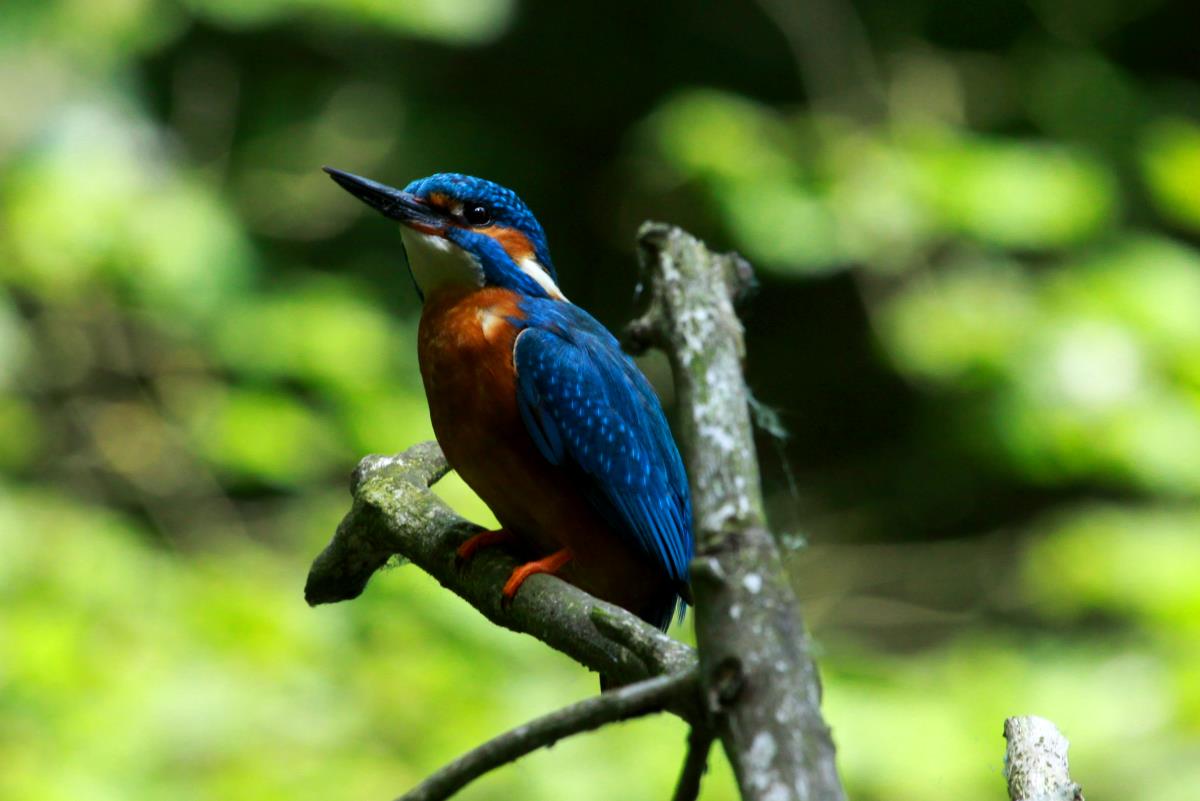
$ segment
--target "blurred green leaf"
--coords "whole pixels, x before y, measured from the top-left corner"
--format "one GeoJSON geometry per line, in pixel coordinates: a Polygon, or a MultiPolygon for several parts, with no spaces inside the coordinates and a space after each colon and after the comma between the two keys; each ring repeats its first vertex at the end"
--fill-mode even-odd
{"type": "MultiPolygon", "coordinates": [[[[838,727],[839,759],[852,797],[915,801],[932,798],[983,798],[1004,793],[1000,765],[1004,746],[998,729],[1004,718],[1016,714],[1037,714],[1051,719],[1071,737],[1071,774],[1134,797],[1145,793],[1181,801],[1189,797],[1170,774],[1181,755],[1195,756],[1194,743],[1173,754],[1155,754],[1155,743],[1173,724],[1172,696],[1164,663],[1170,651],[1132,642],[1058,642],[1027,634],[1023,639],[996,635],[984,639],[960,638],[924,656],[905,659],[864,652],[857,660],[834,667],[825,661],[826,710],[838,727]],[[1137,759],[1112,759],[1115,750],[1138,753],[1137,759]],[[1148,760],[1163,771],[1145,771],[1148,760]],[[904,737],[908,731],[921,731],[921,737],[904,737]]],[[[1200,780],[1200,770],[1189,760],[1187,769],[1190,780],[1200,780]]]]}
{"type": "Polygon", "coordinates": [[[985,386],[992,395],[985,420],[1001,450],[1021,474],[1049,484],[1089,477],[1171,494],[1200,494],[1200,393],[1196,392],[1200,348],[1200,256],[1182,245],[1142,235],[1107,242],[1086,256],[1030,279],[1013,265],[969,266],[911,281],[879,308],[880,337],[900,370],[959,392],[985,386]]]}
{"type": "Polygon", "coordinates": [[[33,42],[95,69],[111,68],[133,55],[164,45],[184,28],[186,20],[174,5],[147,0],[12,0],[5,4],[4,18],[0,23],[0,51],[18,50],[33,42]]]}
{"type": "Polygon", "coordinates": [[[109,280],[152,314],[168,320],[179,314],[209,314],[241,287],[255,266],[251,248],[235,219],[215,195],[192,178],[179,174],[165,158],[148,122],[105,106],[81,106],[63,113],[54,130],[6,181],[0,201],[12,224],[0,236],[0,247],[7,257],[0,267],[0,277],[47,295],[87,296],[109,280]]]}
{"type": "Polygon", "coordinates": [[[1078,617],[1098,611],[1137,618],[1153,627],[1178,633],[1183,629],[1191,630],[1191,637],[1200,637],[1200,583],[1195,580],[1200,573],[1200,539],[1194,535],[1200,528],[1200,509],[1189,506],[1176,507],[1095,505],[1058,515],[1041,526],[1023,561],[1023,590],[1040,611],[1056,617],[1078,617]]]}
{"type": "Polygon", "coordinates": [[[338,414],[351,440],[359,451],[366,453],[399,452],[414,443],[434,438],[427,404],[422,390],[400,383],[391,383],[340,394],[337,404],[338,414]]]}
{"type": "Polygon", "coordinates": [[[293,379],[312,383],[332,391],[361,391],[378,386],[396,376],[412,375],[416,369],[412,336],[400,337],[397,327],[380,307],[347,283],[310,275],[296,274],[292,288],[260,295],[243,295],[225,309],[210,333],[219,359],[234,369],[256,378],[293,379]]]}
{"type": "Polygon", "coordinates": [[[800,186],[776,181],[764,181],[751,184],[736,184],[718,192],[718,202],[727,218],[729,226],[746,256],[770,267],[792,266],[811,271],[829,270],[841,266],[843,254],[837,240],[836,221],[821,200],[800,186]]]}
{"type": "MultiPolygon", "coordinates": [[[[1086,147],[1091,152],[1114,156],[1127,154],[1135,143],[1138,131],[1152,107],[1131,76],[1122,66],[1106,58],[1098,51],[1086,48],[1048,48],[1036,57],[1028,68],[1038,76],[1031,82],[1028,100],[1030,115],[1044,134],[1054,139],[1086,147]]],[[[1052,0],[1042,3],[1045,9],[1057,4],[1052,0]]]]}
{"type": "Polygon", "coordinates": [[[919,195],[949,229],[999,247],[1050,251],[1083,242],[1103,231],[1115,214],[1117,203],[1112,175],[1100,164],[1068,148],[1035,142],[1019,142],[957,136],[932,138],[917,143],[913,150],[919,181],[919,195]]]}
{"type": "Polygon", "coordinates": [[[902,292],[891,298],[880,314],[882,339],[900,368],[909,374],[965,385],[984,379],[994,382],[1008,372],[1013,357],[1039,322],[1040,313],[1033,285],[1021,271],[1010,263],[965,265],[956,271],[911,281],[902,292]]]}
{"type": "Polygon", "coordinates": [[[1200,493],[1200,415],[1195,401],[1165,383],[1133,330],[1103,319],[1066,319],[1044,326],[1016,365],[1012,385],[999,396],[994,420],[995,434],[1020,470],[1043,481],[1069,481],[1091,476],[1118,486],[1124,483],[1171,495],[1200,493]]]}
{"type": "MultiPolygon", "coordinates": [[[[353,603],[310,610],[300,596],[304,563],[241,540],[186,555],[154,549],[130,520],[52,493],[9,493],[0,489],[0,595],[5,625],[0,628],[0,793],[6,798],[69,798],[81,791],[98,798],[216,797],[262,801],[313,796],[335,800],[387,796],[411,785],[447,758],[513,724],[595,691],[595,678],[533,640],[500,630],[414,569],[393,570],[375,578],[365,595],[353,603]],[[472,690],[483,682],[496,687],[495,693],[472,690]]],[[[664,718],[562,743],[555,751],[489,777],[467,793],[467,797],[571,797],[600,801],[630,784],[670,790],[686,733],[679,722],[664,718]]],[[[710,796],[732,799],[728,767],[716,762],[710,796]]]]}
{"type": "Polygon", "coordinates": [[[40,450],[43,435],[39,418],[30,404],[0,392],[0,470],[18,470],[29,465],[40,450]]]}
{"type": "Polygon", "coordinates": [[[1200,305],[1200,252],[1168,239],[1143,235],[1133,235],[1106,243],[1084,258],[1053,274],[1046,288],[1048,311],[1056,315],[1083,315],[1119,321],[1131,327],[1139,337],[1165,356],[1185,360],[1200,358],[1200,316],[1194,312],[1200,305]]]}
{"type": "Polygon", "coordinates": [[[890,273],[909,269],[946,236],[965,237],[994,247],[1051,252],[1092,240],[1114,218],[1118,204],[1115,182],[1105,165],[1072,148],[1047,142],[989,139],[942,126],[916,125],[874,129],[834,117],[809,114],[789,119],[737,96],[698,90],[669,99],[647,122],[654,151],[679,177],[698,182],[747,256],[769,268],[808,272],[862,265],[890,273]]]}
{"type": "Polygon", "coordinates": [[[780,181],[798,177],[800,173],[791,149],[794,136],[772,110],[736,95],[706,90],[694,90],[677,95],[665,102],[647,123],[657,149],[681,175],[720,182],[771,180],[780,181]]]}
{"type": "Polygon", "coordinates": [[[190,8],[200,15],[234,27],[259,26],[279,22],[290,18],[311,16],[380,27],[386,30],[456,43],[482,43],[492,40],[506,29],[514,11],[512,0],[487,0],[472,2],[464,0],[303,0],[297,3],[286,0],[187,0],[190,8]]]}
{"type": "Polygon", "coordinates": [[[13,386],[19,370],[30,349],[23,323],[3,287],[0,285],[0,391],[13,386]]]}
{"type": "Polygon", "coordinates": [[[340,465],[349,468],[352,456],[338,439],[332,426],[311,407],[284,393],[247,389],[232,389],[210,407],[199,410],[189,424],[189,433],[197,450],[234,479],[249,479],[282,486],[297,486],[327,473],[340,465]]]}
{"type": "Polygon", "coordinates": [[[1184,119],[1164,119],[1151,125],[1145,135],[1141,150],[1141,163],[1144,177],[1154,201],[1163,214],[1173,221],[1194,231],[1200,231],[1200,125],[1184,119]]]}

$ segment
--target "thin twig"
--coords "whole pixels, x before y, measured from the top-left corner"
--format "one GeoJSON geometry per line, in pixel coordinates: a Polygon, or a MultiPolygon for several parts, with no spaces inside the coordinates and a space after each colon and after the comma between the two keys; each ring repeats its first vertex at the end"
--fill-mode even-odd
{"type": "Polygon", "coordinates": [[[707,769],[708,758],[715,735],[709,727],[694,725],[689,733],[687,751],[679,779],[673,797],[673,801],[695,801],[698,797],[702,778],[707,769]]]}
{"type": "Polygon", "coordinates": [[[785,39],[796,63],[797,75],[807,95],[807,102],[817,111],[848,113],[863,120],[880,120],[886,111],[879,74],[862,21],[851,4],[832,0],[809,0],[799,3],[788,0],[759,0],[759,5],[774,22],[785,39]]]}
{"type": "Polygon", "coordinates": [[[498,736],[458,758],[427,778],[396,801],[438,801],[449,797],[475,779],[492,770],[540,748],[549,746],[566,737],[595,729],[603,725],[666,710],[682,698],[694,696],[698,672],[693,669],[686,672],[653,678],[592,697],[537,719],[498,736]]]}

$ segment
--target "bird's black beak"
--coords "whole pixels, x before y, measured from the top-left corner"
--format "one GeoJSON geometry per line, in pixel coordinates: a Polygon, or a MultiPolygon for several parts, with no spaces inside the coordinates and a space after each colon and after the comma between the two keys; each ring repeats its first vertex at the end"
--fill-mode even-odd
{"type": "Polygon", "coordinates": [[[322,168],[344,189],[385,216],[419,229],[428,230],[440,230],[445,227],[446,219],[439,211],[416,196],[371,180],[326,166],[322,168]]]}

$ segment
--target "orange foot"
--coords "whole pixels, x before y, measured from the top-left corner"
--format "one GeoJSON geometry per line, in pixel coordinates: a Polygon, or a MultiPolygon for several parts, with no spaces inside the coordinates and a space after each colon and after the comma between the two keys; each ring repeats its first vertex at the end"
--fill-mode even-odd
{"type": "Polygon", "coordinates": [[[521,585],[531,576],[538,573],[545,573],[554,574],[572,559],[572,553],[565,548],[542,559],[524,564],[515,568],[502,589],[502,602],[505,606],[510,603],[521,585]]]}
{"type": "Polygon", "coordinates": [[[480,549],[511,542],[515,539],[510,532],[502,528],[494,531],[485,530],[471,537],[460,545],[456,551],[456,563],[460,565],[466,562],[480,549]]]}

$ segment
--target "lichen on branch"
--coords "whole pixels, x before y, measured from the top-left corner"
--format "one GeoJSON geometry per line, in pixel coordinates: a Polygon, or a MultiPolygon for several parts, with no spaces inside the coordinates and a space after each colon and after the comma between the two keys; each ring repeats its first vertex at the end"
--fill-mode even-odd
{"type": "Polygon", "coordinates": [[[589,668],[622,683],[686,670],[696,664],[695,650],[667,636],[625,610],[602,601],[553,576],[539,574],[529,578],[510,606],[502,606],[500,588],[517,562],[501,549],[484,549],[463,566],[456,562],[456,548],[481,528],[459,517],[429,488],[450,469],[436,442],[425,442],[394,456],[368,456],[361,461],[352,478],[352,505],[329,544],[314,561],[305,588],[305,599],[312,605],[353,599],[361,594],[371,576],[397,554],[422,569],[498,625],[536,637],[589,668]],[[636,650],[625,643],[637,643],[636,650]]]}

